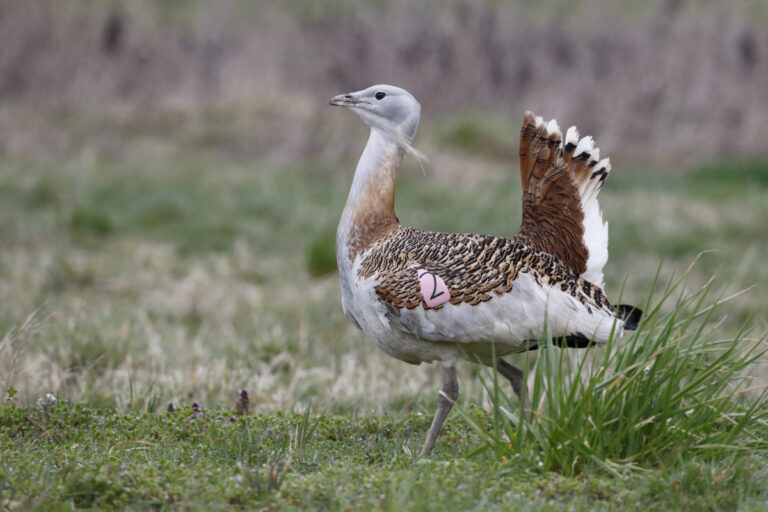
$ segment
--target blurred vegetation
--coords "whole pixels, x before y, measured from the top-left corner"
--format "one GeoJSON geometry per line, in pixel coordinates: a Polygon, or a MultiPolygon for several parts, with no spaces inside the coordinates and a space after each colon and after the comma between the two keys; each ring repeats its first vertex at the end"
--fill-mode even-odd
{"type": "Polygon", "coordinates": [[[505,161],[513,161],[517,156],[516,147],[512,142],[513,136],[519,127],[508,119],[502,119],[483,113],[475,113],[466,115],[459,115],[438,122],[438,141],[441,146],[468,154],[481,155],[487,158],[497,159],[505,161]]]}
{"type": "Polygon", "coordinates": [[[768,3],[751,0],[735,4],[726,1],[660,0],[639,3],[596,0],[526,2],[410,0],[254,3],[243,0],[154,2],[150,0],[71,1],[42,0],[35,2],[6,2],[0,8],[0,151],[14,155],[76,151],[115,154],[128,143],[147,145],[160,152],[171,132],[176,143],[225,151],[243,157],[296,158],[349,156],[357,151],[356,132],[325,111],[329,96],[383,82],[404,86],[422,102],[425,124],[442,125],[438,139],[465,150],[506,158],[522,112],[529,109],[598,136],[603,151],[623,160],[679,171],[690,164],[739,155],[751,157],[765,153],[763,131],[768,122],[764,85],[768,79],[768,3]]]}
{"type": "Polygon", "coordinates": [[[337,271],[335,248],[335,230],[327,230],[315,236],[311,241],[307,249],[306,265],[308,273],[313,277],[319,277],[328,274],[333,273],[337,271]]]}
{"type": "Polygon", "coordinates": [[[690,172],[688,176],[692,183],[692,192],[705,195],[711,198],[733,196],[755,188],[762,189],[768,188],[768,159],[763,158],[751,160],[736,158],[711,162],[694,167],[690,172]]]}

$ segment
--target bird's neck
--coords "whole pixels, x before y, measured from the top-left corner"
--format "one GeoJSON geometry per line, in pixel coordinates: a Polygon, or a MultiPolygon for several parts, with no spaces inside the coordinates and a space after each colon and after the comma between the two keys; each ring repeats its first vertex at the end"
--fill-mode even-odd
{"type": "Polygon", "coordinates": [[[337,230],[337,257],[339,265],[348,262],[353,262],[355,258],[383,236],[387,234],[399,224],[394,211],[395,189],[397,176],[405,151],[392,136],[383,132],[376,128],[372,128],[369,139],[357,166],[349,195],[337,230]]]}

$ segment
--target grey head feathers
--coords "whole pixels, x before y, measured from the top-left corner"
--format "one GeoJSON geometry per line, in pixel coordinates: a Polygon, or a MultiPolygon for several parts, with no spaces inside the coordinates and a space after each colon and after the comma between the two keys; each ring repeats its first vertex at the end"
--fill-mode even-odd
{"type": "Polygon", "coordinates": [[[366,89],[349,93],[337,95],[330,100],[329,105],[346,107],[354,112],[372,129],[376,129],[391,136],[395,142],[420,161],[426,161],[426,157],[412,146],[411,142],[419,126],[421,107],[418,101],[406,90],[390,85],[381,84],[372,86],[366,89]]]}

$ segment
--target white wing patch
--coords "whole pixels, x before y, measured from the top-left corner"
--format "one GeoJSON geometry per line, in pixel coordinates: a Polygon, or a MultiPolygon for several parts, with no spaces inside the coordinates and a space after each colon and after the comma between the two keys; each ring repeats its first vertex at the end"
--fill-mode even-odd
{"type": "MultiPolygon", "coordinates": [[[[583,242],[588,250],[588,257],[585,271],[581,276],[602,289],[604,286],[603,269],[608,259],[608,223],[603,221],[602,213],[597,197],[603,182],[611,169],[610,160],[606,158],[596,164],[590,177],[580,189],[581,197],[581,203],[584,213],[584,229],[583,242]]],[[[599,156],[599,150],[595,147],[591,159],[597,160],[599,156]]]]}

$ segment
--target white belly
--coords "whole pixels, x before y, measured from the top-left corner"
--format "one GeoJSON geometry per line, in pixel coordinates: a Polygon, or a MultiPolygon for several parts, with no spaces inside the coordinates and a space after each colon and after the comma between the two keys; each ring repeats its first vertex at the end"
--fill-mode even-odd
{"type": "Polygon", "coordinates": [[[426,341],[398,328],[389,320],[387,307],[378,297],[375,292],[377,282],[373,279],[361,279],[357,276],[356,267],[344,269],[340,266],[340,273],[342,293],[342,306],[345,314],[352,324],[361,329],[373,342],[375,346],[394,358],[413,364],[419,364],[423,362],[454,360],[458,357],[460,350],[455,342],[426,341]]]}

